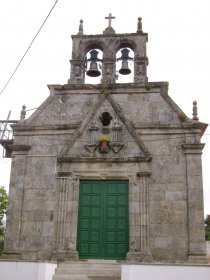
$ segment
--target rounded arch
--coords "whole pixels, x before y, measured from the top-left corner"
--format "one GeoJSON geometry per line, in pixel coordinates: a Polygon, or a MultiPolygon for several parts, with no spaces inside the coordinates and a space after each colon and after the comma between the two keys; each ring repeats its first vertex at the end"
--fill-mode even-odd
{"type": "Polygon", "coordinates": [[[104,42],[97,40],[89,40],[85,46],[84,49],[84,53],[86,53],[93,49],[98,49],[102,51],[103,52],[105,51],[103,50],[107,48],[106,47],[104,43],[104,42]]]}
{"type": "Polygon", "coordinates": [[[116,43],[115,47],[114,45],[115,53],[117,53],[120,49],[125,48],[130,48],[135,54],[135,52],[137,48],[136,42],[132,41],[134,40],[123,38],[125,39],[123,39],[116,43]]]}
{"type": "Polygon", "coordinates": [[[86,61],[85,66],[85,83],[97,84],[100,83],[102,71],[101,72],[102,67],[103,55],[104,55],[105,45],[102,41],[94,39],[89,39],[84,45],[83,50],[84,60],[86,61]],[[90,61],[89,59],[91,55],[91,51],[93,52],[94,49],[96,52],[97,61],[90,61]]]}

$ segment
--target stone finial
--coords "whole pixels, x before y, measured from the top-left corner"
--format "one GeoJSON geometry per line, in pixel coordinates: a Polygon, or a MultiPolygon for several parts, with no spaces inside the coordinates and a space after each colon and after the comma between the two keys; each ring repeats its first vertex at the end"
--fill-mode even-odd
{"type": "Polygon", "coordinates": [[[140,17],[138,17],[137,31],[137,33],[141,33],[142,31],[142,18],[140,17]]]}
{"type": "Polygon", "coordinates": [[[81,18],[79,26],[79,33],[78,31],[77,35],[82,35],[80,36],[84,35],[83,32],[83,21],[81,18]]]}
{"type": "Polygon", "coordinates": [[[113,17],[111,13],[110,12],[108,17],[105,17],[105,19],[108,19],[108,27],[104,30],[103,34],[106,34],[104,35],[109,34],[115,34],[115,31],[111,25],[112,21],[111,23],[112,19],[115,19],[114,15],[113,17]]]}
{"type": "Polygon", "coordinates": [[[22,107],[20,118],[20,120],[24,120],[26,115],[26,107],[24,104],[22,107]]]}
{"type": "Polygon", "coordinates": [[[198,116],[197,102],[198,101],[193,101],[193,118],[191,119],[195,120],[199,120],[197,114],[198,116]]]}

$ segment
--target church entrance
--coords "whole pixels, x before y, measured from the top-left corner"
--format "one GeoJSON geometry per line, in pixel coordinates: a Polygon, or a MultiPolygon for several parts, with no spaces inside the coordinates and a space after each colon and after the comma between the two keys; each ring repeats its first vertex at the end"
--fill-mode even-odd
{"type": "Polygon", "coordinates": [[[78,217],[77,250],[81,259],[125,259],[129,247],[128,243],[129,239],[128,204],[128,181],[81,181],[80,187],[79,208],[78,217]]]}

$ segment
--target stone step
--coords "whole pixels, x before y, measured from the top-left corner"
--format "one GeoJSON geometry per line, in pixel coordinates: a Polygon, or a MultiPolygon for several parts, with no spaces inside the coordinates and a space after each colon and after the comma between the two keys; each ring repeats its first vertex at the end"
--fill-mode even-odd
{"type": "Polygon", "coordinates": [[[53,280],[89,280],[88,276],[82,275],[76,275],[78,276],[72,275],[59,275],[55,274],[52,279],[53,280]]]}
{"type": "Polygon", "coordinates": [[[68,274],[79,275],[96,276],[116,276],[116,277],[120,276],[121,272],[120,268],[115,268],[109,269],[101,267],[100,269],[92,268],[82,268],[84,267],[78,268],[60,268],[60,267],[56,269],[56,274],[61,274],[63,275],[68,274]]]}
{"type": "Polygon", "coordinates": [[[122,262],[124,261],[109,260],[105,260],[99,259],[100,260],[94,259],[88,259],[86,260],[77,260],[79,261],[66,260],[63,262],[58,263],[61,264],[73,264],[77,265],[84,264],[95,264],[98,265],[96,264],[110,265],[108,264],[113,265],[118,265],[122,262]]]}
{"type": "Polygon", "coordinates": [[[114,277],[100,276],[93,276],[77,275],[78,276],[72,275],[54,275],[52,279],[53,280],[120,280],[121,278],[122,277],[118,277],[112,276],[114,277]]]}
{"type": "Polygon", "coordinates": [[[69,262],[59,263],[58,266],[60,268],[82,268],[80,267],[87,268],[94,268],[98,269],[102,268],[109,269],[118,268],[120,267],[122,263],[114,262],[102,262],[104,261],[96,262],[85,261],[82,261],[78,262],[69,262]]]}
{"type": "Polygon", "coordinates": [[[117,277],[113,276],[98,276],[100,277],[94,276],[88,276],[88,280],[121,280],[121,276],[117,277]]]}
{"type": "Polygon", "coordinates": [[[81,267],[85,269],[102,269],[100,268],[107,269],[116,269],[120,268],[120,264],[114,263],[116,264],[111,264],[95,263],[59,263],[58,266],[58,268],[69,268],[74,269],[72,268],[78,269],[76,268],[81,268],[81,267]]]}
{"type": "Polygon", "coordinates": [[[83,261],[68,261],[61,263],[59,263],[57,268],[53,277],[53,280],[120,280],[121,278],[121,265],[120,263],[116,261],[98,260],[85,260],[83,261]]]}
{"type": "Polygon", "coordinates": [[[106,276],[93,276],[77,275],[57,275],[57,274],[53,276],[52,280],[120,280],[121,278],[122,277],[106,276]]]}

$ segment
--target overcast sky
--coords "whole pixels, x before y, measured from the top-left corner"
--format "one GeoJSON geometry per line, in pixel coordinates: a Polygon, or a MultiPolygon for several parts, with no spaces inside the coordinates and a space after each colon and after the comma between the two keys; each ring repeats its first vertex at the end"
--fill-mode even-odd
{"type": "MultiPolygon", "coordinates": [[[[84,19],[84,34],[102,34],[108,23],[105,17],[111,12],[116,18],[113,22],[113,27],[117,33],[132,33],[137,31],[137,17],[142,16],[143,29],[149,36],[147,47],[147,54],[149,59],[148,74],[149,81],[169,81],[169,94],[181,109],[190,117],[192,116],[192,101],[197,99],[199,118],[201,122],[210,123],[210,91],[209,87],[210,67],[210,0],[137,0],[121,1],[117,0],[81,1],[59,0],[52,13],[10,83],[0,97],[0,120],[5,119],[10,109],[12,112],[11,119],[19,119],[21,108],[24,103],[28,109],[37,108],[49,95],[47,84],[65,84],[69,78],[70,69],[69,62],[71,55],[71,35],[77,34],[80,19],[84,19]]],[[[4,86],[55,2],[55,0],[9,0],[0,2],[0,33],[1,37],[0,52],[0,92],[4,86]]],[[[210,158],[210,130],[208,127],[201,141],[206,144],[203,153],[203,170],[205,213],[210,213],[210,174],[209,170],[210,158]]],[[[10,159],[2,159],[2,150],[0,150],[0,185],[9,187],[10,159]]],[[[26,116],[31,115],[29,111],[26,116]]]]}

